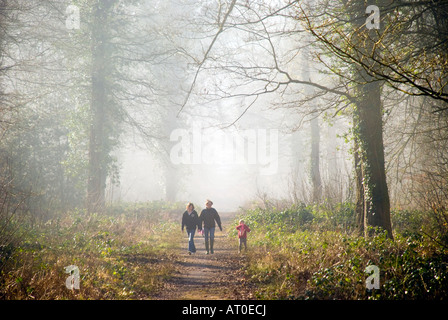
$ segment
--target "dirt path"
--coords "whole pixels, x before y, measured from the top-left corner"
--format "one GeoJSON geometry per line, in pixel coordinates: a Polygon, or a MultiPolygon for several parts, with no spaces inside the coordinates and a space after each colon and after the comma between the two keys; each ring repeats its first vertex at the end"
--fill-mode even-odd
{"type": "Polygon", "coordinates": [[[233,228],[233,214],[220,214],[222,220],[223,228],[222,232],[216,227],[215,237],[214,254],[205,255],[205,242],[203,237],[199,234],[195,234],[195,243],[197,250],[196,254],[187,255],[187,246],[188,240],[185,232],[179,243],[175,250],[175,256],[176,274],[166,282],[164,288],[156,298],[163,300],[194,300],[198,299],[205,300],[248,299],[252,298],[251,290],[246,284],[243,271],[242,269],[247,256],[238,254],[237,239],[232,237],[231,240],[227,235],[229,228],[233,228]]]}

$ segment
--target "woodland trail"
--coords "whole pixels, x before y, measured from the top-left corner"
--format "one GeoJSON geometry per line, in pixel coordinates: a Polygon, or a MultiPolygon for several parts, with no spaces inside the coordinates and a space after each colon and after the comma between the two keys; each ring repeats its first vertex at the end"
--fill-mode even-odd
{"type": "Polygon", "coordinates": [[[160,300],[241,300],[254,299],[251,291],[245,280],[243,268],[247,257],[243,254],[238,254],[238,243],[236,238],[227,236],[228,231],[236,226],[231,225],[234,215],[233,213],[220,213],[223,229],[222,233],[217,226],[215,236],[214,254],[205,255],[205,242],[203,237],[199,234],[195,234],[195,243],[197,250],[196,254],[188,255],[187,248],[188,239],[185,231],[174,250],[176,272],[171,278],[167,280],[163,288],[158,295],[153,298],[160,300]]]}

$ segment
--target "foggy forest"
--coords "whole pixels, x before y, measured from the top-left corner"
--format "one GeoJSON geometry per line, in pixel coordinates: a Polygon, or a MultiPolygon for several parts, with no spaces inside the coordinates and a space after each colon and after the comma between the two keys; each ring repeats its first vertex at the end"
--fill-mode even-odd
{"type": "Polygon", "coordinates": [[[161,0],[0,0],[0,300],[445,300],[448,296],[448,0],[161,0]]]}

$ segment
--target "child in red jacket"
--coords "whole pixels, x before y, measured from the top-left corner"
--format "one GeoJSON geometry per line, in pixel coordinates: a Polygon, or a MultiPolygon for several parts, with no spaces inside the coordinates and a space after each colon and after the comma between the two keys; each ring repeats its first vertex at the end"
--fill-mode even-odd
{"type": "Polygon", "coordinates": [[[235,228],[238,230],[239,246],[239,251],[237,252],[241,253],[243,243],[244,245],[246,253],[247,251],[247,233],[251,231],[249,227],[245,224],[243,220],[240,220],[239,222],[240,224],[235,228]]]}

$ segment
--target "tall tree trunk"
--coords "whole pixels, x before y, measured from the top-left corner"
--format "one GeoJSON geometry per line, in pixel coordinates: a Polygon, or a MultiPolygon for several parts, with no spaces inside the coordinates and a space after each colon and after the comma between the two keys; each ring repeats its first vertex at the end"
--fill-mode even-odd
{"type": "MultiPolygon", "coordinates": [[[[379,228],[385,230],[389,238],[392,238],[392,230],[390,216],[390,202],[385,170],[381,92],[382,83],[368,74],[365,69],[355,65],[354,70],[356,102],[354,113],[354,125],[355,143],[358,147],[355,151],[355,161],[358,193],[357,210],[363,209],[363,213],[358,212],[358,217],[363,219],[363,227],[364,235],[369,237],[373,232],[372,228],[379,228]]],[[[365,25],[366,20],[364,14],[367,6],[362,2],[354,2],[350,11],[356,30],[352,37],[359,45],[357,49],[367,55],[375,55],[375,43],[381,30],[367,29],[365,25]]],[[[378,0],[376,4],[381,7],[382,0],[378,0]]]]}
{"type": "Polygon", "coordinates": [[[177,168],[171,165],[167,164],[166,166],[165,179],[166,183],[165,188],[166,188],[165,193],[166,200],[169,202],[175,202],[176,200],[177,195],[178,191],[179,179],[177,172],[177,168]]]}
{"type": "Polygon", "coordinates": [[[387,231],[388,237],[392,238],[392,231],[390,217],[390,202],[386,178],[383,139],[382,109],[380,95],[380,82],[370,79],[368,83],[357,85],[358,97],[358,102],[354,112],[357,119],[357,125],[356,132],[359,144],[363,186],[364,210],[364,232],[366,236],[371,234],[372,230],[368,227],[378,227],[387,231]]]}
{"type": "Polygon", "coordinates": [[[291,136],[291,145],[290,143],[291,151],[292,166],[291,179],[291,195],[293,199],[294,203],[298,203],[304,200],[300,193],[304,193],[302,189],[303,185],[301,182],[303,173],[303,165],[304,161],[303,154],[304,147],[302,139],[301,132],[295,131],[291,136]]]}
{"type": "MultiPolygon", "coordinates": [[[[312,119],[310,124],[311,128],[311,152],[310,173],[311,177],[312,189],[311,202],[317,202],[321,199],[322,189],[320,170],[320,131],[318,118],[317,113],[312,119]]],[[[303,50],[303,57],[302,78],[306,81],[310,80],[310,75],[309,68],[310,70],[309,57],[310,43],[309,39],[305,38],[305,42],[307,42],[307,46],[303,50]]]]}
{"type": "MultiPolygon", "coordinates": [[[[164,124],[165,141],[162,142],[164,146],[165,150],[165,156],[163,160],[164,171],[165,185],[165,197],[166,201],[171,202],[175,202],[180,189],[180,185],[182,180],[181,171],[182,164],[174,164],[170,157],[170,151],[176,142],[170,140],[170,136],[173,131],[181,126],[180,121],[176,116],[177,110],[177,105],[171,105],[167,104],[165,107],[165,119],[164,124]]],[[[175,93],[169,91],[170,94],[174,95],[175,93]]]]}
{"type": "Polygon", "coordinates": [[[322,194],[322,188],[320,170],[320,130],[317,116],[311,120],[311,178],[313,191],[312,192],[312,200],[315,204],[320,201],[322,194]]]}
{"type": "Polygon", "coordinates": [[[88,177],[87,192],[87,208],[88,212],[95,212],[101,210],[105,203],[105,192],[107,172],[107,166],[106,159],[108,155],[106,125],[109,111],[107,107],[108,100],[107,95],[107,84],[109,80],[109,71],[110,55],[108,27],[108,18],[109,12],[115,0],[107,0],[105,1],[96,1],[93,9],[92,34],[92,78],[91,115],[89,150],[88,177]]]}
{"type": "MultiPolygon", "coordinates": [[[[364,216],[365,208],[364,191],[362,169],[362,164],[360,156],[360,152],[361,152],[359,148],[358,137],[354,136],[354,147],[353,145],[354,152],[355,179],[356,197],[356,205],[355,209],[356,219],[356,225],[359,236],[364,235],[364,216]]],[[[355,126],[359,126],[355,121],[354,124],[355,126]]]]}

